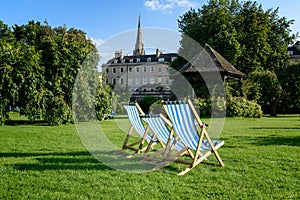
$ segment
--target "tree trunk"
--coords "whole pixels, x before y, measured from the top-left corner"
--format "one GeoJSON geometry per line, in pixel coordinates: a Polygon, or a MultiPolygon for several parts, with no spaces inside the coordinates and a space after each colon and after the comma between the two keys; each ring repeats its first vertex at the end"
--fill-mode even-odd
{"type": "Polygon", "coordinates": [[[277,116],[277,101],[275,100],[276,101],[271,101],[270,110],[270,116],[277,116]]]}

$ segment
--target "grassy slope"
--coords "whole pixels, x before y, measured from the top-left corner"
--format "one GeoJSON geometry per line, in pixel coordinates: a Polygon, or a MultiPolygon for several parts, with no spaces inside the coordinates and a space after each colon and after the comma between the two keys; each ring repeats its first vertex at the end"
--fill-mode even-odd
{"type": "MultiPolygon", "coordinates": [[[[98,162],[83,146],[73,125],[67,125],[56,127],[41,126],[41,124],[31,125],[0,126],[0,199],[92,199],[201,199],[213,198],[232,199],[300,199],[300,182],[299,167],[300,159],[300,122],[298,116],[272,118],[267,117],[259,119],[227,118],[221,137],[225,141],[225,145],[219,150],[221,156],[225,164],[224,168],[216,166],[206,165],[198,166],[186,175],[182,177],[177,176],[176,173],[182,165],[174,164],[166,168],[171,172],[158,171],[139,174],[114,170],[98,162]]],[[[101,127],[108,133],[108,137],[120,146],[123,141],[124,133],[118,129],[113,120],[101,122],[101,127]]]]}

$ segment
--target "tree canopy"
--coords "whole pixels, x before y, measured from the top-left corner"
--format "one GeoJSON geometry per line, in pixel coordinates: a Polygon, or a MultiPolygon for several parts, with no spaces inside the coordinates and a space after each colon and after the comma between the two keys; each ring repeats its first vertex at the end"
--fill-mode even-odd
{"type": "MultiPolygon", "coordinates": [[[[0,123],[8,118],[7,113],[10,107],[18,107],[21,113],[26,115],[30,121],[42,119],[51,124],[55,124],[68,123],[73,121],[72,104],[73,92],[75,80],[82,65],[85,61],[85,72],[89,72],[88,78],[81,86],[84,93],[78,93],[86,98],[96,93],[89,89],[93,82],[95,82],[96,72],[99,57],[95,46],[92,40],[88,38],[84,32],[80,30],[63,26],[53,28],[46,22],[42,23],[33,21],[29,21],[27,25],[15,25],[10,28],[0,20],[0,71],[1,75],[0,84],[0,123]]],[[[85,116],[81,116],[83,120],[89,118],[85,116]]]]}
{"type": "MultiPolygon", "coordinates": [[[[276,115],[276,107],[285,93],[285,88],[290,93],[294,93],[288,88],[281,87],[281,81],[291,75],[287,69],[289,56],[287,52],[288,46],[293,42],[296,37],[291,31],[290,26],[294,21],[278,15],[279,8],[264,10],[261,5],[254,1],[246,1],[241,3],[237,0],[211,0],[201,8],[196,10],[192,9],[182,15],[178,20],[179,31],[183,34],[179,51],[179,55],[186,51],[189,47],[187,37],[191,38],[203,46],[208,43],[211,46],[223,56],[238,69],[248,75],[249,79],[245,83],[243,88],[247,91],[241,91],[241,85],[236,84],[232,90],[236,94],[249,96],[250,100],[255,100],[261,104],[264,110],[272,114],[276,115]],[[285,78],[282,77],[285,73],[285,78]]],[[[179,69],[187,62],[181,58],[172,64],[172,68],[179,69]]],[[[297,75],[295,79],[300,79],[297,75]]],[[[286,101],[290,103],[295,101],[286,101]]]]}
{"type": "Polygon", "coordinates": [[[289,44],[293,42],[294,36],[291,34],[290,25],[294,22],[284,17],[279,17],[278,13],[280,8],[264,11],[261,5],[257,4],[256,2],[248,1],[241,3],[237,0],[211,0],[199,10],[191,9],[178,18],[178,23],[180,32],[190,37],[203,46],[208,43],[211,46],[223,56],[238,69],[247,74],[255,70],[269,70],[277,72],[281,70],[288,58],[287,49],[289,44]]]}

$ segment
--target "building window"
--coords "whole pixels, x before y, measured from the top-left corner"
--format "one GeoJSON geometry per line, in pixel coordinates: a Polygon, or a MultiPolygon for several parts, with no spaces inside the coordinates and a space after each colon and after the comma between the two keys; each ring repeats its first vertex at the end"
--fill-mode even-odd
{"type": "Polygon", "coordinates": [[[169,72],[169,67],[166,67],[166,72],[169,72]]]}
{"type": "Polygon", "coordinates": [[[132,68],[130,66],[128,69],[129,72],[132,72],[132,68]]]}
{"type": "Polygon", "coordinates": [[[124,70],[123,71],[123,67],[122,68],[121,66],[120,71],[122,74],[124,70]]]}
{"type": "Polygon", "coordinates": [[[123,85],[123,78],[120,78],[120,84],[123,85]]]}
{"type": "Polygon", "coordinates": [[[121,62],[124,63],[125,63],[125,59],[122,59],[121,62]]]}
{"type": "Polygon", "coordinates": [[[147,77],[143,77],[143,83],[144,85],[147,84],[147,77]]]}
{"type": "Polygon", "coordinates": [[[130,59],[129,62],[132,63],[133,63],[133,59],[130,59]]]}
{"type": "Polygon", "coordinates": [[[112,82],[114,86],[116,83],[116,78],[115,79],[114,77],[112,82]]]}
{"type": "Polygon", "coordinates": [[[162,81],[162,77],[158,77],[158,83],[161,83],[162,81]]]}
{"type": "Polygon", "coordinates": [[[139,73],[139,67],[136,67],[136,72],[139,73]]]}
{"type": "Polygon", "coordinates": [[[162,70],[160,66],[158,69],[158,72],[162,72],[162,70]]]}
{"type": "Polygon", "coordinates": [[[158,62],[164,62],[164,58],[160,58],[159,57],[158,62]]]}
{"type": "Polygon", "coordinates": [[[116,68],[113,68],[113,73],[116,73],[116,68]]]}
{"type": "Polygon", "coordinates": [[[138,63],[140,63],[140,58],[137,58],[136,61],[138,63]]]}
{"type": "Polygon", "coordinates": [[[128,78],[128,85],[132,85],[132,78],[128,78]]]}
{"type": "Polygon", "coordinates": [[[109,73],[109,69],[107,67],[105,71],[107,72],[105,73],[109,73]]]}
{"type": "Polygon", "coordinates": [[[148,57],[147,60],[147,62],[151,62],[151,57],[148,57]]]}
{"type": "Polygon", "coordinates": [[[172,57],[171,60],[172,62],[178,58],[176,57],[172,57]]]}
{"type": "Polygon", "coordinates": [[[140,83],[140,78],[138,77],[136,77],[136,85],[139,85],[140,83]]]}
{"type": "Polygon", "coordinates": [[[169,84],[170,80],[169,82],[169,77],[166,77],[166,84],[169,84]]]}
{"type": "Polygon", "coordinates": [[[150,84],[154,84],[154,77],[150,77],[150,84]]]}
{"type": "Polygon", "coordinates": [[[147,67],[144,67],[144,72],[148,71],[147,70],[147,67]]]}
{"type": "Polygon", "coordinates": [[[152,66],[151,65],[150,72],[154,72],[154,67],[152,66]]]}

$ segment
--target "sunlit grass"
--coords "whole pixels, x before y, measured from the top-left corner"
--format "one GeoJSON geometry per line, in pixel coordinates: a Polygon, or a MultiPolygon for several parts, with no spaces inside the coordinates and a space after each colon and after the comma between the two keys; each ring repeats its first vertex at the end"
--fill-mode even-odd
{"type": "MultiPolygon", "coordinates": [[[[185,166],[178,164],[172,164],[164,169],[159,171],[139,173],[132,173],[112,169],[102,164],[89,153],[83,145],[74,125],[52,126],[46,126],[42,123],[32,124],[26,123],[25,118],[17,116],[18,123],[10,125],[0,126],[0,199],[300,199],[300,186],[300,120],[299,116],[282,116],[274,118],[266,117],[261,119],[227,118],[220,139],[224,140],[225,144],[219,151],[226,167],[208,165],[200,165],[181,178],[176,173],[185,166]]],[[[122,145],[128,125],[126,119],[118,121],[109,120],[99,123],[109,139],[118,147],[122,145]]]]}

